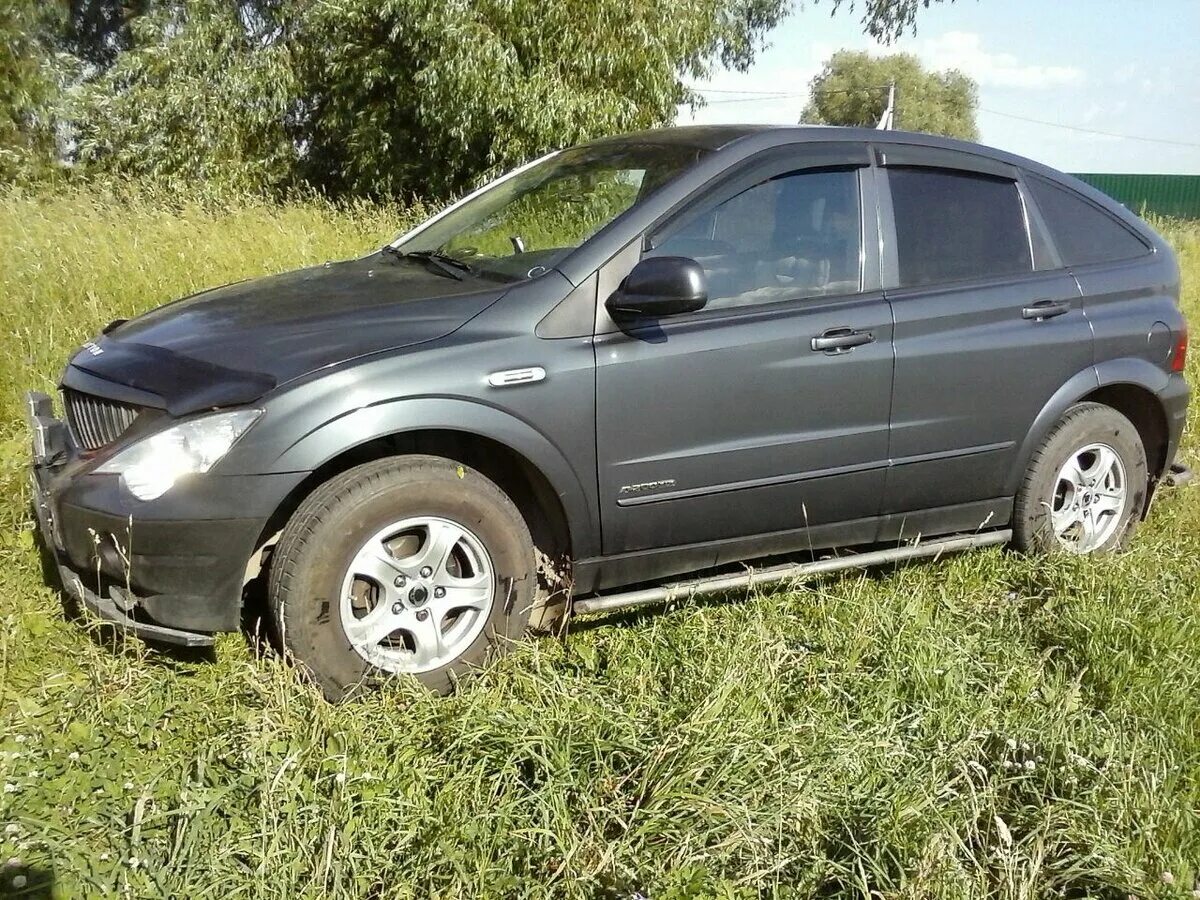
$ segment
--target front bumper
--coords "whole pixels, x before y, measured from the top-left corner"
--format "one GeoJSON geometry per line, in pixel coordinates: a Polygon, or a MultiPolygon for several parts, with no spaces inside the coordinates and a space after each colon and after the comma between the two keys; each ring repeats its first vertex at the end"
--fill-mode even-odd
{"type": "Polygon", "coordinates": [[[65,429],[51,416],[49,399],[43,396],[30,398],[31,424],[35,437],[30,483],[39,531],[58,568],[64,589],[101,619],[141,637],[191,646],[211,645],[214,632],[237,630],[240,625],[243,587],[248,562],[255,553],[272,516],[305,473],[262,476],[203,476],[177,485],[160,499],[142,504],[121,487],[119,476],[91,474],[86,460],[81,460],[65,443],[65,429]]]}

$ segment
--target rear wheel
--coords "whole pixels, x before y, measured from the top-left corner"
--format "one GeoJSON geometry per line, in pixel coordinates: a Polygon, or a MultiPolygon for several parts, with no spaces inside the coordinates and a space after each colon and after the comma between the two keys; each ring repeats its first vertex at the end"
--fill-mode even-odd
{"type": "Polygon", "coordinates": [[[1135,531],[1145,499],[1148,483],[1146,455],[1139,433],[1128,419],[1108,406],[1087,402],[1072,407],[1035,452],[1017,497],[1014,512],[1014,541],[1019,549],[1039,552],[1064,551],[1082,554],[1115,550],[1125,545],[1135,531]]]}
{"type": "Polygon", "coordinates": [[[297,510],[282,534],[272,564],[269,589],[271,610],[286,651],[308,669],[330,699],[339,699],[356,686],[396,674],[413,675],[433,691],[448,692],[459,677],[524,632],[536,591],[534,548],[526,524],[511,500],[492,482],[474,470],[442,458],[413,455],[376,461],[351,469],[318,488],[297,510]]]}

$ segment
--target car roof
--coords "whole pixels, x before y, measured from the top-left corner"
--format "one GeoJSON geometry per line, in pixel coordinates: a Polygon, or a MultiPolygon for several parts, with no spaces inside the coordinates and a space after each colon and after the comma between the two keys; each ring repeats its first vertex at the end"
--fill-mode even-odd
{"type": "MultiPolygon", "coordinates": [[[[710,175],[714,170],[711,164],[727,154],[731,160],[740,160],[772,148],[798,144],[840,142],[874,145],[910,146],[931,149],[930,164],[935,166],[939,151],[955,151],[1035,174],[1072,190],[1119,219],[1157,248],[1166,246],[1160,236],[1144,221],[1112,198],[1070,175],[1033,160],[977,143],[922,133],[859,127],[800,125],[729,124],[678,126],[641,131],[597,139],[582,146],[644,145],[690,147],[709,152],[709,164],[700,163],[710,175]]],[[[589,242],[566,261],[578,260],[575,275],[583,279],[620,247],[596,242],[594,251],[583,252],[593,243],[589,242]]]]}
{"type": "Polygon", "coordinates": [[[1035,171],[1060,175],[1057,171],[1035,161],[982,144],[924,133],[856,127],[813,125],[728,124],[676,126],[646,130],[607,137],[588,142],[589,146],[620,143],[694,147],[715,152],[750,136],[758,136],[758,144],[766,146],[823,141],[871,142],[877,144],[901,144],[966,152],[1035,171]]]}
{"type": "Polygon", "coordinates": [[[651,144],[663,146],[684,146],[714,151],[722,148],[742,137],[759,132],[774,130],[777,126],[763,125],[738,124],[734,125],[697,125],[664,127],[602,137],[586,142],[586,146],[599,146],[615,144],[651,144]]]}
{"type": "Polygon", "coordinates": [[[1154,233],[1145,222],[1117,201],[1090,185],[1070,175],[1034,160],[978,143],[925,133],[857,127],[810,125],[723,124],[663,127],[604,138],[588,143],[594,145],[618,143],[688,146],[713,152],[722,151],[744,141],[753,140],[758,150],[801,143],[839,141],[879,145],[905,145],[931,149],[956,151],[1006,164],[1036,174],[1070,188],[1118,217],[1150,239],[1154,233]]]}

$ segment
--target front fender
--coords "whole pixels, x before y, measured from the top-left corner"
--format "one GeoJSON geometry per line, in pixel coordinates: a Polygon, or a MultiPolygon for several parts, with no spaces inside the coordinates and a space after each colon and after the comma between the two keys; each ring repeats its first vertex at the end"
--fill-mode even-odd
{"type": "Polygon", "coordinates": [[[515,416],[480,401],[446,397],[416,397],[391,400],[353,409],[326,422],[306,434],[281,453],[272,467],[275,472],[314,471],[348,450],[379,438],[425,430],[455,431],[496,441],[524,457],[543,474],[560,499],[571,533],[572,545],[579,556],[590,555],[597,546],[598,523],[594,522],[580,477],[559,448],[531,425],[515,416]]]}
{"type": "Polygon", "coordinates": [[[1131,384],[1145,389],[1158,396],[1168,387],[1169,377],[1161,368],[1143,359],[1125,357],[1106,361],[1081,371],[1071,378],[1052,396],[1039,413],[1021,444],[1006,485],[1006,495],[1014,496],[1027,469],[1033,453],[1070,407],[1101,387],[1117,384],[1131,384]]]}

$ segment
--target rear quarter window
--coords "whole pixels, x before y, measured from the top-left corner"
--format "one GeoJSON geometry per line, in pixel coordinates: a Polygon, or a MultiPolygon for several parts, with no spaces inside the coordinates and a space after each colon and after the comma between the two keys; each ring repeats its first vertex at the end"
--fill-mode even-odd
{"type": "Polygon", "coordinates": [[[1107,212],[1076,193],[1037,176],[1028,176],[1027,183],[1065,265],[1072,266],[1109,261],[1120,261],[1144,255],[1150,251],[1150,247],[1121,222],[1107,212]]]}

